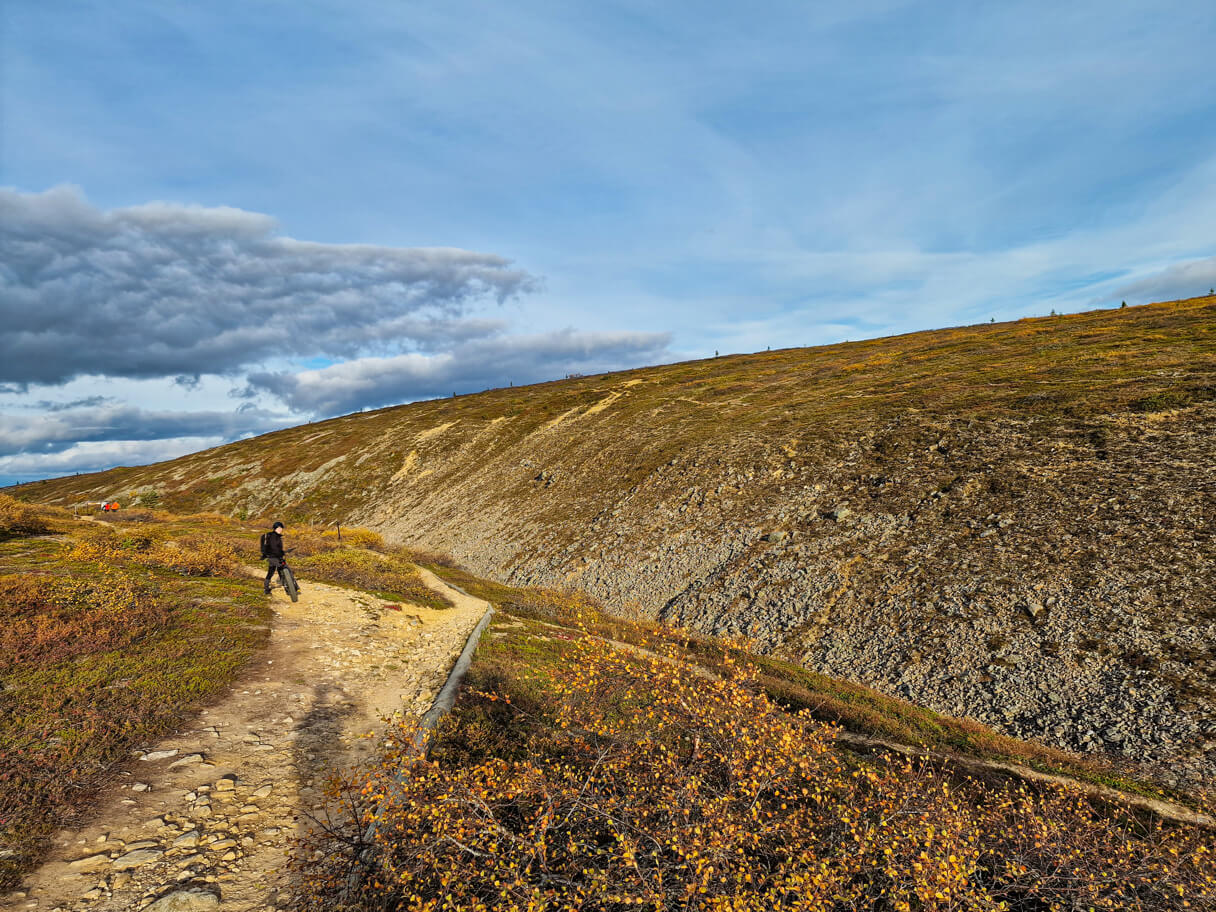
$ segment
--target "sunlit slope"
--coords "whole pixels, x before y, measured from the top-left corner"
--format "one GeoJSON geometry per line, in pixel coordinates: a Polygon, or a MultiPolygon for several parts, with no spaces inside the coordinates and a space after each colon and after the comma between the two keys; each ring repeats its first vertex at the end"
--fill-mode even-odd
{"type": "Polygon", "coordinates": [[[366,523],[401,541],[449,551],[474,570],[509,582],[577,586],[618,608],[718,632],[746,632],[771,652],[1024,735],[1074,749],[1143,755],[1172,763],[1183,778],[1216,771],[1211,537],[1216,489],[1216,298],[920,333],[871,341],[725,357],[413,404],[302,426],[165,463],[25,486],[22,496],[62,503],[153,489],[171,506],[366,523]]]}

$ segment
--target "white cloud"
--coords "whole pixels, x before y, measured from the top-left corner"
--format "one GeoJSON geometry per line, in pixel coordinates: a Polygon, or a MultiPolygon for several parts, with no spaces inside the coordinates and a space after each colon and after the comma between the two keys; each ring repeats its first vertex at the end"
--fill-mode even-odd
{"type": "Polygon", "coordinates": [[[505,337],[468,343],[441,354],[409,354],[383,358],[361,358],[313,371],[250,374],[248,393],[266,392],[278,398],[295,410],[328,414],[445,395],[458,390],[468,391],[558,378],[570,372],[594,373],[659,362],[670,357],[668,333],[595,332],[589,333],[570,330],[545,334],[505,337]]]}
{"type": "Polygon", "coordinates": [[[0,482],[7,481],[12,483],[60,475],[98,471],[121,465],[142,465],[171,459],[218,445],[225,441],[219,437],[185,437],[169,440],[143,441],[90,441],[76,444],[60,452],[47,455],[33,454],[20,454],[0,457],[0,482]]]}
{"type": "Polygon", "coordinates": [[[267,432],[296,422],[289,416],[248,407],[227,412],[205,411],[152,411],[125,405],[90,404],[51,411],[43,415],[17,414],[0,415],[0,457],[21,454],[38,454],[42,457],[72,449],[77,443],[109,441],[113,442],[158,441],[184,437],[232,439],[246,434],[267,432]]]}

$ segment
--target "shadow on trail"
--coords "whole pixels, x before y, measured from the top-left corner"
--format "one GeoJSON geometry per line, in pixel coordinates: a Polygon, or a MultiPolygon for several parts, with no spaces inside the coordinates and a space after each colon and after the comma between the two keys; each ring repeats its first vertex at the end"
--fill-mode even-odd
{"type": "MultiPolygon", "coordinates": [[[[292,766],[299,788],[293,836],[296,842],[292,847],[292,854],[297,856],[300,841],[308,841],[310,835],[325,831],[331,832],[349,822],[351,810],[341,799],[335,800],[327,795],[327,786],[332,778],[349,771],[353,746],[343,741],[349,719],[360,711],[358,699],[340,686],[329,683],[319,683],[312,688],[311,707],[299,724],[292,750],[292,766]]],[[[299,870],[295,870],[278,897],[267,897],[289,905],[301,896],[302,884],[299,870]]]]}

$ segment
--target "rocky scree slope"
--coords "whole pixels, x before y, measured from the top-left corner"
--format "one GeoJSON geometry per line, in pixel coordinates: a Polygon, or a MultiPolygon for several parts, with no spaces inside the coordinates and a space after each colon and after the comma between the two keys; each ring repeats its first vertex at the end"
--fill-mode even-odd
{"type": "Polygon", "coordinates": [[[449,552],[473,571],[508,583],[580,588],[622,613],[756,638],[759,649],[1053,746],[1147,760],[1167,785],[1216,780],[1216,608],[1212,534],[1216,510],[1216,297],[937,331],[841,345],[725,357],[406,405],[302,426],[164,463],[25,486],[21,496],[60,503],[153,490],[170,506],[366,524],[403,543],[449,552]]]}

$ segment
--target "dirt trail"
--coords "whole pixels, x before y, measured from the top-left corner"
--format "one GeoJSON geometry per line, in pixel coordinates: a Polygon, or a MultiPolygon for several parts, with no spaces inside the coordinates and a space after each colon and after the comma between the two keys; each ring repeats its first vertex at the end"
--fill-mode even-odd
{"type": "Polygon", "coordinates": [[[111,793],[102,796],[91,825],[58,833],[51,858],[27,878],[23,889],[0,900],[3,909],[117,912],[154,912],[275,910],[286,898],[288,875],[282,870],[286,845],[292,837],[309,829],[327,773],[366,758],[376,745],[384,716],[424,713],[487,604],[450,588],[427,571],[421,571],[427,584],[455,602],[454,609],[434,610],[406,604],[397,612],[369,594],[303,580],[300,601],[293,605],[278,588],[272,597],[274,617],[269,645],[225,699],[197,717],[191,726],[134,757],[111,793]]]}

